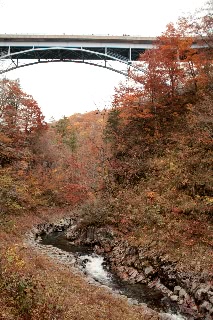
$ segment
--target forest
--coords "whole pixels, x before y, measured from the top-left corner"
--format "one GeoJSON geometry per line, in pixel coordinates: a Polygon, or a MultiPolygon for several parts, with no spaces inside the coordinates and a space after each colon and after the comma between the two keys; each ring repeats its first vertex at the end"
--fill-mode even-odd
{"type": "Polygon", "coordinates": [[[76,114],[46,124],[40,107],[31,95],[23,91],[19,80],[2,79],[0,83],[0,319],[31,319],[35,320],[66,319],[123,319],[159,319],[152,316],[146,315],[140,307],[130,306],[124,301],[119,301],[96,287],[90,287],[76,275],[69,277],[66,269],[60,269],[47,258],[36,253],[22,243],[24,234],[35,225],[66,216],[71,212],[78,212],[83,226],[111,227],[133,246],[149,246],[151,254],[158,255],[163,251],[171,261],[175,260],[179,269],[208,273],[209,285],[213,285],[213,242],[212,145],[213,127],[212,123],[213,89],[213,37],[212,33],[213,17],[210,8],[205,14],[179,19],[176,24],[170,23],[162,34],[156,39],[155,48],[144,52],[136,63],[137,68],[130,68],[128,81],[122,82],[115,90],[112,104],[109,109],[76,114]]]}

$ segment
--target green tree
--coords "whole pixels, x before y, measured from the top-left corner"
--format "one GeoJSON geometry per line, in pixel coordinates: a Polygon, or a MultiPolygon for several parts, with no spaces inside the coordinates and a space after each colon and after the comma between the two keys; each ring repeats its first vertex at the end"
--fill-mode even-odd
{"type": "Polygon", "coordinates": [[[57,122],[55,126],[56,132],[58,133],[62,143],[69,147],[69,149],[73,152],[75,152],[77,148],[77,134],[75,129],[73,126],[72,127],[68,118],[64,116],[64,117],[57,122]]]}

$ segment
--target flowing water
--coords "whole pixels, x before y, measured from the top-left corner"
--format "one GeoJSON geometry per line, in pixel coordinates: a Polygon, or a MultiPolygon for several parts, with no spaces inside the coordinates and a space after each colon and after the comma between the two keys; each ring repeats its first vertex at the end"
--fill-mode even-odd
{"type": "Polygon", "coordinates": [[[124,295],[128,297],[132,303],[145,303],[151,308],[159,312],[163,315],[165,315],[165,319],[178,320],[183,320],[188,319],[178,313],[178,306],[172,302],[158,290],[154,288],[150,288],[146,285],[142,284],[130,284],[119,279],[113,274],[109,271],[109,267],[106,262],[104,256],[98,255],[93,252],[92,248],[85,246],[77,246],[69,242],[65,237],[64,232],[54,232],[50,234],[42,236],[41,244],[46,245],[50,245],[58,248],[75,256],[77,265],[79,269],[83,271],[86,275],[92,278],[96,281],[103,285],[105,285],[110,288],[117,293],[124,295]]]}

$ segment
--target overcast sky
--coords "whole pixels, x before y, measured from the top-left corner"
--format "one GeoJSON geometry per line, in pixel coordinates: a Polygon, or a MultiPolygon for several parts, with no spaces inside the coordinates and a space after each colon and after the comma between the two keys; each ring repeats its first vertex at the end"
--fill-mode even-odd
{"type": "MultiPolygon", "coordinates": [[[[130,0],[132,1],[116,0],[101,1],[95,0],[83,0],[79,1],[65,0],[56,1],[52,0],[38,0],[34,1],[26,0],[0,0],[1,19],[0,20],[0,33],[15,34],[23,33],[38,34],[71,34],[124,35],[122,34],[145,36],[158,36],[164,31],[167,23],[176,21],[179,16],[182,16],[188,12],[193,12],[197,8],[201,8],[206,1],[204,0],[179,0],[175,1],[169,0],[130,0]]],[[[41,108],[48,121],[52,115],[56,120],[63,116],[67,116],[78,112],[82,113],[109,105],[114,88],[118,84],[120,80],[125,80],[123,76],[108,70],[87,65],[70,63],[47,63],[49,64],[36,65],[15,70],[7,73],[6,77],[12,79],[20,79],[21,85],[24,91],[33,96],[41,108]]]]}

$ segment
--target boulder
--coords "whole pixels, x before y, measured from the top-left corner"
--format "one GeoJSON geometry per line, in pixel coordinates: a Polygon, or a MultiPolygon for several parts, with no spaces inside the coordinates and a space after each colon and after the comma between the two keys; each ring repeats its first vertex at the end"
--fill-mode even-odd
{"type": "Polygon", "coordinates": [[[176,295],[171,295],[170,298],[173,302],[177,302],[178,300],[178,296],[176,295]]]}
{"type": "Polygon", "coordinates": [[[200,306],[200,310],[206,312],[206,311],[210,311],[212,308],[211,302],[210,304],[208,301],[204,301],[200,306]]]}
{"type": "Polygon", "coordinates": [[[179,292],[179,298],[182,299],[186,299],[188,295],[187,296],[187,292],[183,289],[182,288],[179,292]]]}
{"type": "Polygon", "coordinates": [[[179,294],[179,292],[182,288],[179,286],[175,286],[173,292],[174,292],[174,296],[175,295],[179,294]]]}
{"type": "Polygon", "coordinates": [[[199,301],[201,301],[205,299],[208,295],[208,289],[210,288],[206,287],[199,287],[196,291],[194,295],[195,295],[195,298],[199,301]]]}
{"type": "Polygon", "coordinates": [[[146,276],[149,276],[153,274],[154,272],[154,270],[152,266],[149,266],[145,268],[144,272],[146,276]]]}
{"type": "Polygon", "coordinates": [[[144,275],[141,273],[139,273],[136,278],[136,282],[141,283],[146,283],[146,279],[144,275]]]}

